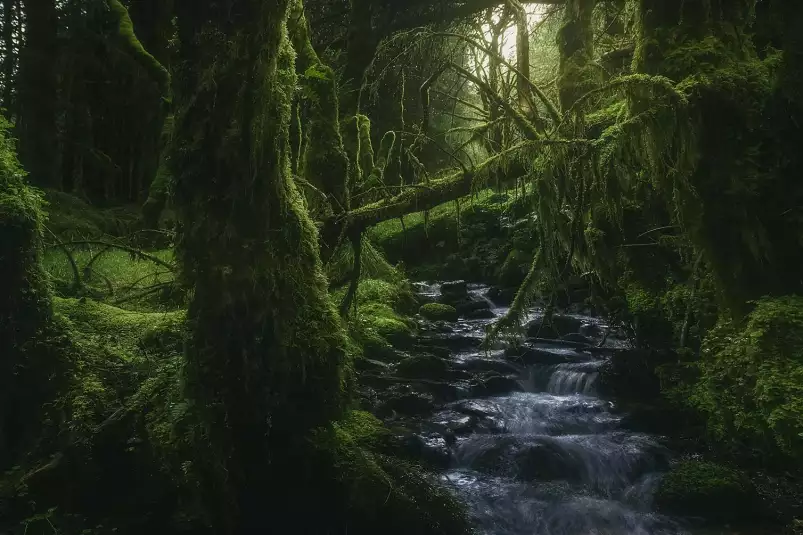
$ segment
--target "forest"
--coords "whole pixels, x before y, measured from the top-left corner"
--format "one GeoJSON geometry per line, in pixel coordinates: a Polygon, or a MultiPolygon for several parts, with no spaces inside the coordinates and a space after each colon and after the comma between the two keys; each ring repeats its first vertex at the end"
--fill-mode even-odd
{"type": "Polygon", "coordinates": [[[0,0],[0,535],[248,535],[260,533],[315,535],[788,535],[803,534],[803,8],[803,2],[783,0],[0,0]]]}

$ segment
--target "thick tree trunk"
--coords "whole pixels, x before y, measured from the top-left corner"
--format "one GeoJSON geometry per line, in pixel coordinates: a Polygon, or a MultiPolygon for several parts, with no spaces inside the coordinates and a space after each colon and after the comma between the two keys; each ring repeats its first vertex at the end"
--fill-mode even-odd
{"type": "Polygon", "coordinates": [[[42,395],[49,387],[45,377],[57,372],[54,363],[41,361],[42,353],[36,346],[37,338],[43,337],[43,329],[48,326],[52,313],[48,284],[40,259],[41,233],[44,216],[40,196],[24,183],[21,170],[15,160],[13,146],[6,136],[6,124],[1,124],[0,129],[0,278],[3,282],[0,286],[0,472],[11,467],[22,453],[31,427],[38,425],[36,412],[43,402],[42,395]]]}
{"type": "Polygon", "coordinates": [[[58,18],[55,0],[28,0],[24,3],[25,11],[25,43],[20,60],[20,76],[18,88],[19,114],[16,133],[19,139],[21,161],[30,174],[32,182],[40,187],[61,188],[57,118],[58,80],[57,67],[59,51],[57,42],[58,18]]]}
{"type": "Polygon", "coordinates": [[[177,6],[181,55],[174,86],[178,109],[172,161],[175,179],[174,199],[181,228],[177,250],[185,282],[193,289],[189,313],[191,333],[186,350],[186,393],[200,412],[212,452],[206,486],[221,491],[210,496],[209,505],[214,517],[225,519],[221,530],[227,533],[255,533],[264,531],[265,522],[298,527],[311,520],[309,497],[301,494],[305,475],[297,458],[306,450],[309,433],[340,415],[347,397],[344,369],[346,338],[337,313],[330,302],[318,252],[317,233],[291,175],[289,129],[292,96],[296,85],[294,54],[287,35],[288,0],[232,0],[224,4],[179,0],[177,6]]]}

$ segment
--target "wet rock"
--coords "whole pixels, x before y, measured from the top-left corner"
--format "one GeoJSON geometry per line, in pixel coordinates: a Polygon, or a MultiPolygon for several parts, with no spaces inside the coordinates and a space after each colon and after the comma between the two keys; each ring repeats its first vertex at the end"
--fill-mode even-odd
{"type": "Polygon", "coordinates": [[[441,302],[446,303],[450,303],[457,302],[464,299],[468,296],[468,291],[467,282],[463,280],[459,280],[459,281],[445,282],[441,285],[441,302]]]}
{"type": "Polygon", "coordinates": [[[487,291],[486,295],[494,304],[501,306],[507,306],[512,304],[518,288],[506,288],[492,287],[487,291]]]}
{"type": "Polygon", "coordinates": [[[411,378],[427,378],[436,380],[446,378],[449,374],[450,365],[445,360],[431,354],[421,354],[423,355],[413,356],[406,358],[399,363],[396,368],[397,372],[400,376],[411,378]]]}
{"type": "Polygon", "coordinates": [[[355,366],[358,371],[363,372],[371,372],[380,373],[391,369],[391,365],[385,362],[368,358],[359,358],[355,360],[355,366]]]}
{"type": "Polygon", "coordinates": [[[444,381],[425,381],[417,384],[418,389],[425,391],[432,395],[434,399],[437,403],[443,403],[452,402],[457,400],[464,396],[467,388],[462,387],[458,384],[444,381]]]}
{"type": "Polygon", "coordinates": [[[452,351],[461,351],[469,349],[476,349],[482,344],[483,338],[477,336],[473,336],[461,333],[444,333],[418,337],[418,342],[420,346],[429,347],[436,347],[445,348],[452,351]]]}
{"type": "Polygon", "coordinates": [[[519,470],[518,477],[524,480],[569,480],[576,481],[582,479],[582,469],[578,461],[559,448],[556,442],[545,441],[527,445],[514,454],[515,462],[519,470]]]}
{"type": "Polygon", "coordinates": [[[598,324],[592,323],[583,323],[580,327],[578,332],[582,335],[588,337],[594,338],[598,338],[603,335],[603,331],[602,327],[598,324]]]}
{"type": "Polygon", "coordinates": [[[483,358],[479,357],[467,357],[455,363],[455,368],[475,372],[496,372],[502,374],[511,374],[520,372],[520,368],[509,362],[502,360],[483,358]]]}
{"type": "Polygon", "coordinates": [[[536,347],[533,345],[527,345],[505,350],[505,354],[507,359],[517,364],[526,366],[535,365],[552,365],[575,362],[582,362],[590,360],[590,355],[584,354],[576,351],[571,348],[554,348],[536,347]]]}
{"type": "Polygon", "coordinates": [[[523,389],[516,376],[492,375],[475,384],[471,391],[472,396],[491,396],[523,391],[523,389]]]}
{"type": "Polygon", "coordinates": [[[563,334],[574,333],[578,332],[583,322],[578,318],[571,316],[559,314],[554,314],[548,322],[545,318],[538,318],[533,320],[527,324],[526,329],[527,336],[539,338],[559,338],[563,334]]]}
{"type": "Polygon", "coordinates": [[[424,353],[429,353],[443,359],[448,359],[452,355],[452,351],[448,347],[435,345],[422,345],[420,344],[413,347],[412,351],[419,354],[424,353]]]}
{"type": "Polygon", "coordinates": [[[432,423],[455,436],[463,436],[473,433],[477,424],[479,419],[475,416],[461,413],[452,409],[448,409],[440,412],[430,420],[432,423]]]}
{"type": "Polygon", "coordinates": [[[467,299],[462,301],[455,303],[455,307],[459,316],[466,316],[472,313],[483,310],[490,310],[491,306],[485,299],[467,299]]]}
{"type": "Polygon", "coordinates": [[[419,309],[419,314],[426,319],[436,321],[446,321],[453,322],[458,320],[458,312],[453,306],[440,303],[430,303],[422,305],[419,309]]]}
{"type": "Polygon", "coordinates": [[[579,333],[570,333],[561,337],[561,340],[580,343],[585,344],[591,345],[595,342],[589,337],[579,333]]]}
{"type": "Polygon", "coordinates": [[[399,393],[381,404],[378,411],[380,415],[388,416],[395,412],[404,415],[419,415],[428,413],[434,408],[434,400],[432,395],[424,393],[415,392],[399,393]]]}
{"type": "Polygon", "coordinates": [[[452,454],[446,439],[441,435],[434,433],[428,433],[426,434],[415,434],[406,436],[402,440],[403,449],[407,455],[425,464],[435,468],[443,469],[448,467],[451,462],[452,454]]]}
{"type": "Polygon", "coordinates": [[[467,319],[492,319],[496,317],[496,314],[490,309],[479,309],[467,313],[463,316],[467,319]]]}

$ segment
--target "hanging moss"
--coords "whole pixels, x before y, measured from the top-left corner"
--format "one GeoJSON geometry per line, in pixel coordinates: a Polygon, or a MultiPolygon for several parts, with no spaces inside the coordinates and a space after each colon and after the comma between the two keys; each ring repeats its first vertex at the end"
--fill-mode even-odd
{"type": "Polygon", "coordinates": [[[369,118],[363,115],[356,115],[357,121],[359,145],[359,163],[361,171],[363,177],[368,177],[371,173],[375,166],[374,159],[375,158],[371,137],[371,123],[369,118]]]}
{"type": "Polygon", "coordinates": [[[308,24],[300,0],[291,3],[291,12],[288,19],[290,37],[297,55],[296,64],[308,106],[308,119],[304,133],[306,141],[303,157],[303,171],[306,179],[328,197],[328,213],[344,213],[350,208],[349,181],[349,171],[350,163],[343,145],[339,112],[339,103],[337,79],[333,70],[321,62],[310,41],[308,24]]]}
{"type": "Polygon", "coordinates": [[[110,11],[117,25],[116,31],[120,44],[142,67],[159,87],[162,98],[167,99],[170,85],[170,76],[168,71],[158,60],[145,50],[135,33],[133,23],[125,6],[118,0],[107,0],[110,11]]]}

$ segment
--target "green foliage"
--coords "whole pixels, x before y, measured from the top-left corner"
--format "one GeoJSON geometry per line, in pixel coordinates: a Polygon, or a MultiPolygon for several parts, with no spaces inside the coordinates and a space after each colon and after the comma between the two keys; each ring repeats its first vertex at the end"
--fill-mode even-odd
{"type": "Polygon", "coordinates": [[[439,303],[428,303],[421,306],[418,313],[423,317],[431,320],[454,321],[458,320],[458,315],[457,311],[453,306],[439,303]]]}
{"type": "MultiPolygon", "coordinates": [[[[174,272],[147,258],[141,258],[126,251],[113,248],[107,248],[102,245],[91,245],[72,250],[71,254],[83,283],[91,294],[106,297],[111,300],[124,300],[127,308],[137,307],[147,309],[155,307],[164,308],[159,302],[153,303],[130,298],[150,289],[162,286],[166,293],[173,288],[171,283],[175,280],[174,272]]],[[[70,260],[61,248],[49,247],[43,256],[43,266],[53,281],[57,293],[64,295],[74,295],[74,273],[70,260]]],[[[171,249],[147,253],[167,264],[172,264],[174,255],[171,249]]]]}
{"type": "Polygon", "coordinates": [[[733,469],[710,462],[698,461],[683,461],[674,466],[662,479],[656,494],[656,502],[659,508],[667,512],[695,516],[703,516],[710,519],[728,519],[749,517],[757,509],[757,497],[750,481],[744,474],[733,469]]]}
{"type": "Polygon", "coordinates": [[[426,213],[418,212],[404,216],[403,222],[397,219],[385,221],[370,230],[369,235],[372,241],[383,250],[391,262],[402,262],[413,276],[426,279],[459,278],[474,280],[495,278],[496,273],[509,251],[510,243],[506,240],[505,217],[511,215],[515,201],[503,193],[501,197],[490,190],[482,190],[468,198],[440,205],[426,213]]]}
{"type": "Polygon", "coordinates": [[[797,296],[760,299],[743,324],[724,320],[705,338],[700,366],[701,378],[694,391],[691,403],[707,415],[710,434],[717,440],[746,447],[759,448],[768,457],[775,451],[797,459],[803,458],[803,353],[803,299],[797,296]]]}
{"type": "MultiPolygon", "coordinates": [[[[367,238],[363,237],[361,255],[361,277],[368,279],[377,279],[392,282],[400,281],[403,277],[402,273],[388,262],[384,256],[367,238]]],[[[342,243],[326,265],[326,273],[331,286],[338,286],[344,283],[351,277],[354,263],[354,251],[350,243],[342,243]]]]}

